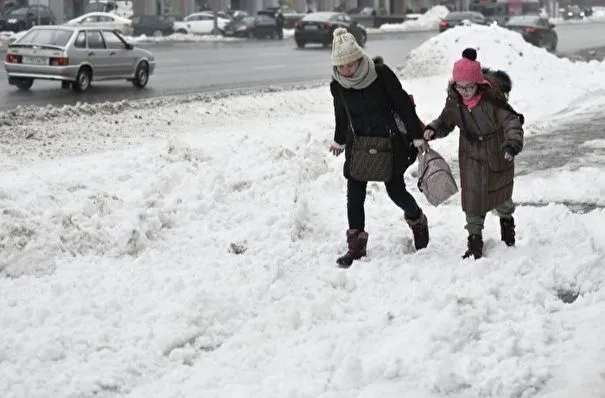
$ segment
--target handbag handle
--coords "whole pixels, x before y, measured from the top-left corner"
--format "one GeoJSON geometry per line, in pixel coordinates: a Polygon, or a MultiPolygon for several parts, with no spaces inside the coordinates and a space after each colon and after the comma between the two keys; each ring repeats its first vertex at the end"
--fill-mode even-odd
{"type": "Polygon", "coordinates": [[[346,101],[344,97],[341,85],[337,82],[336,83],[338,87],[339,96],[343,105],[344,108],[347,115],[347,116],[349,127],[353,135],[356,135],[352,122],[352,120],[349,109],[346,103],[346,101]]]}

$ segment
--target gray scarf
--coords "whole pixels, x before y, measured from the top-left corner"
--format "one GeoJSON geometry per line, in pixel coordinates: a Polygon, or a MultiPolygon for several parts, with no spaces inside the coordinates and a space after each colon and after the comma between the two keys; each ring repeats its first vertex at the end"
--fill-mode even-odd
{"type": "Polygon", "coordinates": [[[353,88],[354,89],[364,89],[377,79],[377,75],[374,62],[368,55],[364,55],[361,59],[360,63],[356,71],[352,77],[345,77],[339,74],[336,66],[333,67],[332,75],[334,79],[343,87],[347,89],[353,88]]]}

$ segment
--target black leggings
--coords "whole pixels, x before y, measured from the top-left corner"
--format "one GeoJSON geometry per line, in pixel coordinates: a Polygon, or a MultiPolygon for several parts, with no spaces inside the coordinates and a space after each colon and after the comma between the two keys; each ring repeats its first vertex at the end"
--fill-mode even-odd
{"type": "MultiPolygon", "coordinates": [[[[366,192],[367,182],[356,181],[352,179],[348,179],[347,184],[347,210],[349,229],[354,229],[363,231],[365,227],[365,215],[364,204],[366,196],[366,192]]],[[[403,176],[399,175],[389,181],[385,182],[386,191],[393,202],[404,211],[405,218],[413,220],[418,219],[421,215],[421,210],[413,196],[407,191],[404,183],[403,176]]]]}

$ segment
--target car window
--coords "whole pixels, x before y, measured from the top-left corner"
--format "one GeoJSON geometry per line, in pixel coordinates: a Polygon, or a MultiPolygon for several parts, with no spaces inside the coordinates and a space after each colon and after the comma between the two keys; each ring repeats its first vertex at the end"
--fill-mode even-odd
{"type": "Polygon", "coordinates": [[[344,21],[346,22],[350,22],[352,21],[350,17],[348,15],[344,14],[342,16],[344,21]]]}
{"type": "Polygon", "coordinates": [[[82,21],[80,22],[85,23],[93,23],[98,21],[98,17],[96,16],[89,16],[80,20],[82,21]]]}
{"type": "Polygon", "coordinates": [[[98,31],[87,31],[87,36],[88,48],[93,49],[105,49],[106,47],[100,32],[98,31]]]}
{"type": "Polygon", "coordinates": [[[86,48],[86,33],[84,32],[79,32],[74,43],[74,47],[77,48],[82,49],[86,48]]]}
{"type": "Polygon", "coordinates": [[[25,16],[27,13],[29,9],[30,8],[24,7],[22,8],[20,8],[10,11],[8,15],[11,16],[25,16]]]}
{"type": "Polygon", "coordinates": [[[115,21],[114,18],[113,18],[109,16],[99,16],[98,18],[99,22],[113,22],[115,21]]]}
{"type": "Polygon", "coordinates": [[[19,39],[18,39],[17,43],[22,44],[53,45],[58,46],[65,46],[73,34],[73,30],[53,29],[32,29],[19,39]]]}
{"type": "Polygon", "coordinates": [[[124,49],[126,48],[124,43],[123,42],[114,32],[110,31],[103,31],[102,33],[105,41],[106,47],[109,49],[124,49]]]}

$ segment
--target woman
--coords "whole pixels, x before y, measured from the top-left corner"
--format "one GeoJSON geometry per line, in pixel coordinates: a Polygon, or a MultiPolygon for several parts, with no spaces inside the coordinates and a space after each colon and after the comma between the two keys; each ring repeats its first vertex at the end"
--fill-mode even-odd
{"type": "Polygon", "coordinates": [[[495,210],[500,218],[501,238],[507,246],[513,246],[515,242],[515,227],[513,215],[515,208],[512,198],[514,173],[514,158],[523,148],[524,134],[520,117],[508,104],[506,95],[501,88],[503,83],[486,79],[474,49],[465,49],[460,60],[454,64],[452,80],[449,85],[446,103],[439,117],[426,126],[423,136],[428,140],[447,136],[456,126],[460,128],[459,151],[462,207],[466,215],[466,228],[468,232],[467,250],[462,258],[473,256],[476,260],[483,256],[483,245],[482,232],[487,211],[495,210]]]}
{"type": "Polygon", "coordinates": [[[347,201],[348,229],[346,233],[348,251],[336,261],[342,267],[347,268],[351,266],[352,262],[366,255],[368,234],[365,230],[365,214],[364,209],[367,181],[359,181],[351,177],[349,170],[353,134],[375,137],[388,137],[393,135],[394,148],[392,173],[390,178],[385,184],[388,195],[395,204],[403,210],[406,221],[413,233],[415,246],[417,250],[427,247],[429,240],[428,224],[427,219],[413,197],[406,189],[403,177],[405,171],[414,160],[418,149],[425,150],[428,146],[422,135],[422,129],[411,100],[392,70],[378,57],[375,61],[365,54],[352,35],[343,28],[339,28],[334,31],[332,49],[333,77],[330,87],[334,102],[335,120],[335,135],[330,150],[337,157],[345,150],[344,176],[347,180],[347,201]],[[394,113],[404,123],[406,132],[412,139],[413,144],[407,145],[396,124],[394,113]]]}

